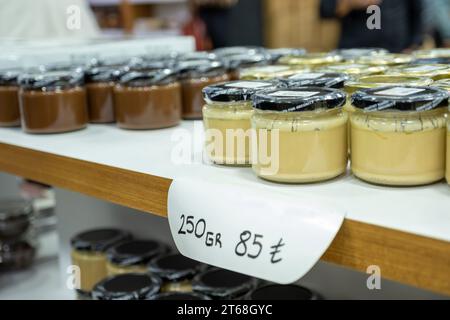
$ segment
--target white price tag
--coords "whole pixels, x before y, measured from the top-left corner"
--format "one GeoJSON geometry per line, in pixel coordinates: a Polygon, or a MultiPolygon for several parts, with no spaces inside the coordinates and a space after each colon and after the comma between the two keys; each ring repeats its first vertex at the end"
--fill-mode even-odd
{"type": "Polygon", "coordinates": [[[239,82],[234,82],[226,84],[224,85],[227,87],[239,88],[248,89],[255,89],[264,87],[273,86],[273,84],[271,83],[266,82],[248,81],[243,81],[239,82]]]}
{"type": "Polygon", "coordinates": [[[292,97],[297,98],[295,97],[306,98],[311,97],[316,95],[320,93],[319,92],[307,91],[286,91],[280,90],[282,91],[278,91],[271,93],[270,92],[270,96],[279,97],[292,97]]]}
{"type": "Polygon", "coordinates": [[[340,228],[344,218],[344,213],[333,206],[326,206],[321,199],[313,199],[300,195],[291,197],[263,190],[226,184],[215,184],[189,179],[174,180],[168,193],[168,216],[171,232],[178,250],[187,257],[215,266],[267,280],[283,284],[293,283],[306,274],[317,262],[329,246],[340,228]]]}
{"type": "Polygon", "coordinates": [[[375,92],[376,95],[395,96],[408,96],[419,93],[425,91],[425,89],[417,88],[399,87],[395,87],[393,88],[387,89],[375,92]]]}
{"type": "Polygon", "coordinates": [[[299,73],[301,74],[296,74],[290,77],[289,78],[289,79],[294,80],[304,80],[317,79],[325,75],[324,73],[299,73]]]}

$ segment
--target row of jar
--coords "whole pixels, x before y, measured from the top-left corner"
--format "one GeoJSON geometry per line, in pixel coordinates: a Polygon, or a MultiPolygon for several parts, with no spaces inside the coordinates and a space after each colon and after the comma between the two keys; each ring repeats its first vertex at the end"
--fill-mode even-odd
{"type": "MultiPolygon", "coordinates": [[[[349,153],[352,173],[357,177],[368,182],[385,185],[404,186],[429,184],[444,179],[447,166],[447,179],[450,183],[450,124],[447,126],[448,92],[440,88],[429,86],[384,86],[358,90],[347,100],[346,92],[336,89],[316,86],[280,87],[279,82],[263,81],[236,81],[206,87],[203,92],[206,103],[203,109],[205,133],[205,151],[213,163],[229,165],[251,165],[258,176],[266,180],[285,183],[309,183],[333,179],[345,173],[347,169],[349,153]]],[[[314,80],[307,82],[316,84],[330,82],[333,78],[327,78],[327,74],[322,74],[314,80]]]]}
{"type": "Polygon", "coordinates": [[[140,240],[132,239],[130,233],[116,229],[98,229],[79,233],[71,239],[72,251],[72,264],[79,268],[80,283],[78,293],[79,299],[114,300],[195,300],[226,299],[285,300],[309,300],[318,299],[319,295],[309,289],[294,285],[285,286],[263,283],[251,277],[222,269],[212,268],[202,263],[190,259],[176,253],[171,253],[166,245],[153,240],[140,240]]]}
{"type": "MultiPolygon", "coordinates": [[[[266,79],[299,77],[313,68],[321,72],[342,72],[354,76],[381,74],[387,71],[387,61],[394,61],[396,65],[412,61],[411,57],[388,54],[374,49],[378,60],[369,59],[366,64],[340,63],[343,59],[337,53],[317,54],[305,54],[294,49],[286,49],[278,54],[279,60],[273,60],[274,55],[263,54],[263,48],[227,48],[217,52],[229,58],[227,64],[219,59],[219,54],[200,52],[185,55],[173,61],[169,58],[143,59],[132,62],[120,61],[105,61],[73,70],[70,65],[44,67],[43,72],[23,74],[21,70],[4,70],[0,72],[0,126],[16,126],[20,124],[22,115],[22,124],[25,131],[32,133],[48,133],[72,131],[84,128],[88,122],[97,123],[117,122],[119,127],[127,129],[157,129],[177,125],[181,119],[200,119],[202,103],[201,90],[207,85],[236,78],[249,79],[266,79]],[[379,60],[386,62],[375,66],[367,64],[379,60]],[[267,65],[275,61],[286,65],[267,65]],[[255,65],[266,65],[251,68],[246,67],[255,65]]],[[[450,68],[446,65],[428,65],[410,66],[389,70],[394,74],[403,74],[428,76],[436,80],[450,76],[450,68]]]]}
{"type": "Polygon", "coordinates": [[[2,198],[0,201],[0,272],[19,270],[29,267],[32,263],[36,254],[37,244],[35,231],[33,226],[34,212],[33,206],[31,201],[20,199],[22,198],[2,198]]]}

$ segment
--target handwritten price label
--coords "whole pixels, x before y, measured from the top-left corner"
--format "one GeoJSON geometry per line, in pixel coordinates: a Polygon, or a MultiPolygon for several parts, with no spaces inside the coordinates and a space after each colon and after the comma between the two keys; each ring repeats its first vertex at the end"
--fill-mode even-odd
{"type": "Polygon", "coordinates": [[[310,270],[327,249],[342,224],[344,214],[322,204],[324,201],[297,197],[293,198],[282,195],[264,194],[261,190],[222,184],[214,184],[191,180],[180,179],[173,182],[169,190],[168,213],[170,228],[177,247],[183,255],[205,263],[267,280],[285,284],[295,282],[310,270]]]}

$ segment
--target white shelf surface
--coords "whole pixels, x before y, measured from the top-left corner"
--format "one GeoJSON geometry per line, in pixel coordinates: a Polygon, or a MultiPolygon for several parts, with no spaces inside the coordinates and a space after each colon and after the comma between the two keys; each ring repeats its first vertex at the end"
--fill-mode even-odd
{"type": "MultiPolygon", "coordinates": [[[[344,209],[349,219],[450,242],[450,187],[444,182],[422,187],[402,188],[394,188],[371,185],[358,180],[350,174],[328,182],[308,185],[289,185],[270,183],[257,178],[250,168],[241,168],[218,166],[198,162],[190,164],[175,165],[171,159],[172,151],[177,142],[173,140],[174,134],[184,133],[194,135],[194,122],[198,132],[202,131],[200,121],[190,122],[185,121],[180,126],[168,129],[149,131],[131,131],[119,129],[113,125],[91,125],[85,130],[70,133],[50,135],[32,135],[23,133],[20,129],[0,128],[0,142],[54,154],[152,175],[173,179],[184,177],[207,180],[213,182],[244,186],[259,190],[265,195],[279,192],[291,195],[294,200],[296,196],[312,196],[322,198],[344,209]]],[[[193,150],[197,150],[194,158],[201,159],[203,140],[201,134],[192,142],[193,150]]]]}

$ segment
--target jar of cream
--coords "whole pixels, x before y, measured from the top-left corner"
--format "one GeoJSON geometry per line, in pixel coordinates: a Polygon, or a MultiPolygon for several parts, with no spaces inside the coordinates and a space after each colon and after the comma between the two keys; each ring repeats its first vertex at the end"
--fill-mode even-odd
{"type": "Polygon", "coordinates": [[[355,109],[351,116],[351,141],[352,145],[351,160],[351,166],[354,175],[363,180],[376,184],[398,186],[408,186],[429,184],[443,179],[445,174],[446,115],[448,103],[448,93],[443,90],[431,87],[392,86],[373,89],[367,89],[356,92],[352,97],[352,102],[355,109]]]}
{"type": "Polygon", "coordinates": [[[0,127],[11,127],[20,126],[20,117],[19,100],[18,96],[19,90],[18,78],[22,71],[19,69],[4,69],[0,71],[0,127]]]}
{"type": "Polygon", "coordinates": [[[114,275],[126,273],[146,273],[148,268],[148,263],[154,258],[167,252],[168,248],[164,245],[154,240],[132,240],[123,242],[116,245],[109,249],[107,253],[107,264],[106,266],[108,275],[114,275]]]}
{"type": "Polygon", "coordinates": [[[24,74],[19,77],[19,83],[21,87],[19,95],[20,108],[22,117],[22,126],[25,131],[29,133],[54,133],[67,132],[82,129],[86,127],[88,120],[88,116],[85,90],[83,86],[84,81],[83,77],[83,73],[78,70],[69,71],[56,71],[33,74],[24,74]]]}
{"type": "Polygon", "coordinates": [[[255,92],[264,89],[277,87],[277,83],[266,81],[235,81],[209,86],[203,89],[203,93],[206,104],[203,108],[203,115],[206,141],[205,145],[208,156],[214,163],[229,165],[246,165],[250,164],[250,155],[251,117],[253,113],[252,104],[252,97],[255,92]]]}
{"type": "Polygon", "coordinates": [[[111,276],[98,283],[94,288],[92,292],[92,296],[94,300],[148,300],[160,291],[161,280],[153,275],[137,273],[129,273],[127,274],[123,274],[111,276]]]}
{"type": "Polygon", "coordinates": [[[192,292],[192,279],[198,274],[206,270],[207,266],[200,262],[190,259],[179,254],[170,254],[154,258],[150,263],[148,269],[150,273],[156,275],[162,279],[162,285],[161,292],[192,292]]]}
{"type": "Polygon", "coordinates": [[[127,129],[141,130],[148,129],[157,129],[175,126],[181,121],[181,90],[176,71],[169,69],[159,69],[143,72],[131,71],[123,75],[120,79],[119,84],[114,87],[114,96],[117,124],[120,128],[127,129]]]}
{"type": "Polygon", "coordinates": [[[388,71],[388,74],[403,76],[414,76],[430,78],[434,80],[438,80],[448,78],[450,78],[450,66],[442,64],[421,64],[419,65],[411,65],[403,66],[392,68],[388,71]]]}
{"type": "Polygon", "coordinates": [[[291,301],[296,300],[321,300],[321,296],[307,288],[297,285],[293,284],[289,285],[267,284],[253,290],[248,294],[247,299],[250,300],[273,301],[274,300],[287,300],[291,301]]]}
{"type": "Polygon", "coordinates": [[[245,275],[222,269],[211,269],[195,277],[192,283],[193,291],[209,297],[215,300],[238,300],[243,298],[248,292],[256,287],[258,283],[257,280],[249,276],[245,275]]]}
{"type": "Polygon", "coordinates": [[[72,250],[71,254],[72,260],[72,264],[80,268],[80,283],[79,294],[84,295],[89,294],[96,283],[103,279],[107,276],[107,259],[106,252],[108,249],[116,244],[130,239],[131,237],[129,233],[115,229],[99,229],[83,232],[78,234],[71,239],[72,250]]]}
{"type": "Polygon", "coordinates": [[[304,88],[289,89],[267,90],[256,93],[253,98],[254,114],[252,118],[252,126],[255,130],[257,155],[252,162],[254,172],[260,177],[270,181],[288,183],[307,183],[328,180],[345,173],[347,165],[347,114],[343,112],[341,107],[345,104],[346,96],[344,92],[335,89],[315,87],[302,87],[304,88]]]}

